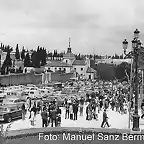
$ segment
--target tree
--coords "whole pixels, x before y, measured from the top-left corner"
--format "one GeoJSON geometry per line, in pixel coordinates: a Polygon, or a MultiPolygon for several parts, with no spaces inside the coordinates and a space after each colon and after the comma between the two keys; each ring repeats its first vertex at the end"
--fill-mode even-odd
{"type": "Polygon", "coordinates": [[[124,58],[123,55],[124,54],[120,55],[120,59],[123,59],[124,58]]]}
{"type": "Polygon", "coordinates": [[[15,58],[19,60],[20,58],[19,47],[17,43],[16,48],[15,58]]]}
{"type": "Polygon", "coordinates": [[[24,60],[24,67],[30,67],[31,65],[31,63],[29,53],[27,53],[24,60]]]}
{"type": "Polygon", "coordinates": [[[34,50],[31,56],[32,65],[35,69],[37,66],[37,60],[38,62],[37,57],[37,52],[35,51],[34,50]]]}
{"type": "Polygon", "coordinates": [[[110,64],[99,63],[97,66],[97,68],[98,74],[100,79],[105,80],[114,80],[115,78],[115,66],[110,64]]]}
{"type": "Polygon", "coordinates": [[[12,60],[10,56],[10,52],[11,51],[7,52],[6,59],[5,59],[3,64],[2,67],[2,74],[6,74],[4,73],[8,74],[10,70],[10,68],[12,65],[12,60]]]}
{"type": "Polygon", "coordinates": [[[9,45],[3,45],[1,42],[1,50],[5,52],[9,52],[13,51],[13,48],[9,45]]]}
{"type": "Polygon", "coordinates": [[[127,76],[127,74],[129,78],[130,76],[131,67],[130,64],[129,64],[126,62],[122,62],[122,63],[116,66],[115,71],[116,78],[122,80],[128,80],[127,76]]]}
{"type": "Polygon", "coordinates": [[[114,58],[117,59],[119,59],[119,55],[115,54],[114,58]]]}
{"type": "Polygon", "coordinates": [[[46,49],[43,48],[42,52],[42,56],[43,56],[41,60],[41,66],[44,66],[46,64],[46,60],[47,56],[46,49]]]}
{"type": "Polygon", "coordinates": [[[24,46],[21,53],[21,56],[22,62],[25,58],[25,51],[24,46]]]}
{"type": "Polygon", "coordinates": [[[48,55],[48,57],[50,57],[52,61],[52,52],[49,52],[48,55]]]}

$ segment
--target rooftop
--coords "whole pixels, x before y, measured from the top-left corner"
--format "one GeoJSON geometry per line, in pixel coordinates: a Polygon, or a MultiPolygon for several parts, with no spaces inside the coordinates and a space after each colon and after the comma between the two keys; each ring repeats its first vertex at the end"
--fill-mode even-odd
{"type": "Polygon", "coordinates": [[[73,65],[86,65],[85,60],[75,60],[73,63],[73,65]]]}
{"type": "Polygon", "coordinates": [[[93,69],[94,68],[88,67],[86,71],[86,73],[95,73],[97,71],[93,69]]]}

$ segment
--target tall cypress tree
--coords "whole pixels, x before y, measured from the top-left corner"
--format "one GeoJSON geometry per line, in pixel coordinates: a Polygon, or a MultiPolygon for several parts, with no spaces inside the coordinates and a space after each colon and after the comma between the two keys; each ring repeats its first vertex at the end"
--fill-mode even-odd
{"type": "Polygon", "coordinates": [[[19,47],[17,43],[16,48],[15,58],[19,60],[20,58],[19,47]]]}
{"type": "Polygon", "coordinates": [[[8,51],[6,56],[6,60],[5,58],[4,62],[2,66],[2,70],[3,74],[5,74],[5,70],[6,70],[6,74],[10,73],[9,72],[9,69],[12,65],[12,60],[10,56],[10,51],[8,51]]]}
{"type": "Polygon", "coordinates": [[[21,53],[21,59],[24,60],[25,58],[25,51],[24,46],[21,53]]]}
{"type": "Polygon", "coordinates": [[[43,56],[41,62],[41,66],[44,66],[46,63],[47,54],[46,49],[43,48],[42,53],[43,56]]]}
{"type": "Polygon", "coordinates": [[[24,60],[24,67],[30,67],[31,65],[31,63],[29,53],[27,53],[24,60]]]}
{"type": "Polygon", "coordinates": [[[41,59],[40,52],[40,47],[38,46],[36,54],[35,65],[36,68],[39,68],[40,66],[40,57],[41,59]]]}
{"type": "Polygon", "coordinates": [[[35,51],[34,50],[31,56],[32,66],[36,68],[37,62],[36,64],[37,60],[37,52],[35,51]]]}

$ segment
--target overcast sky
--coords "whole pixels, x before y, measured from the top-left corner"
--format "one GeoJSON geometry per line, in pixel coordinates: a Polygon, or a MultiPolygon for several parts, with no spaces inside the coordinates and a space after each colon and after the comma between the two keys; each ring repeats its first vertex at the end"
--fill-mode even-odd
{"type": "MultiPolygon", "coordinates": [[[[46,47],[49,50],[58,49],[59,51],[63,51],[67,49],[68,45],[68,40],[70,36],[71,39],[71,45],[73,53],[86,53],[107,54],[112,54],[116,52],[119,54],[123,52],[122,47],[122,42],[125,37],[131,42],[133,36],[133,32],[137,27],[141,32],[141,40],[144,41],[144,0],[0,0],[0,41],[10,45],[14,47],[17,43],[21,46],[25,46],[26,48],[31,49],[36,48],[38,45],[46,47]]],[[[131,44],[130,42],[129,49],[130,49],[131,44]]]]}

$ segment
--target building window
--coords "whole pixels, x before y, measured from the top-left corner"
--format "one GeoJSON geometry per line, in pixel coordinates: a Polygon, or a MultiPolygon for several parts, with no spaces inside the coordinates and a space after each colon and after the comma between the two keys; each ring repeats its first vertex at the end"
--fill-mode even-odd
{"type": "Polygon", "coordinates": [[[83,68],[81,68],[81,71],[83,71],[83,68]]]}
{"type": "Polygon", "coordinates": [[[66,60],[66,63],[68,63],[68,60],[66,60]]]}

